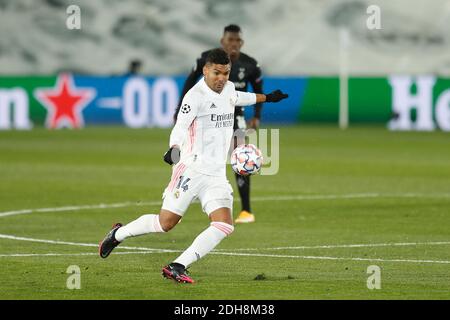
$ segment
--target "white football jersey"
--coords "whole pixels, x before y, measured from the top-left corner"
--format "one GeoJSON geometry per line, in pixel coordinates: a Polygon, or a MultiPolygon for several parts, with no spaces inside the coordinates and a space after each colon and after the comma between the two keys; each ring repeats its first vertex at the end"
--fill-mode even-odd
{"type": "Polygon", "coordinates": [[[186,93],[179,111],[176,124],[173,129],[170,136],[170,146],[178,145],[181,150],[181,154],[180,163],[206,175],[221,176],[226,176],[226,165],[229,148],[233,134],[233,130],[235,106],[248,106],[256,103],[256,95],[253,93],[236,91],[233,83],[228,80],[220,94],[216,93],[208,87],[203,77],[199,82],[186,93]]]}

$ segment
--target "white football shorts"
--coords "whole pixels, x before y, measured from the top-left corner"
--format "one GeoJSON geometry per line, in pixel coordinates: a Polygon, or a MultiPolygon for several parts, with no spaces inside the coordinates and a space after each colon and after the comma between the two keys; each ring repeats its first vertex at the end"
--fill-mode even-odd
{"type": "Polygon", "coordinates": [[[173,167],[172,176],[170,181],[163,194],[163,200],[162,209],[170,211],[183,216],[191,203],[195,199],[199,199],[203,210],[207,215],[220,208],[224,207],[229,208],[232,212],[233,204],[233,190],[229,182],[226,177],[216,176],[211,176],[200,173],[188,167],[181,163],[173,167]]]}

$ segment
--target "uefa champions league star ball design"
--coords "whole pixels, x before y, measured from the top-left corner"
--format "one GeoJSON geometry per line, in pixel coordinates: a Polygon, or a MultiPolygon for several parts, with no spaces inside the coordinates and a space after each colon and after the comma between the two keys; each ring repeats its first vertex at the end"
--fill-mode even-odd
{"type": "Polygon", "coordinates": [[[255,174],[259,172],[263,163],[263,159],[261,151],[253,144],[243,144],[234,149],[231,155],[231,164],[233,171],[240,175],[245,176],[251,175],[255,174]]]}

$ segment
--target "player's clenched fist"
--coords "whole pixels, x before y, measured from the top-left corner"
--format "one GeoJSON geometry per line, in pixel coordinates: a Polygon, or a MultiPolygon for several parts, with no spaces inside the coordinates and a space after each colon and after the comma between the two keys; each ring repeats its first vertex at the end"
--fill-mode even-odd
{"type": "Polygon", "coordinates": [[[180,158],[180,150],[177,146],[173,146],[175,147],[172,147],[165,153],[163,158],[165,162],[169,164],[170,165],[176,164],[179,162],[180,158]]]}
{"type": "Polygon", "coordinates": [[[281,90],[276,90],[266,95],[266,101],[264,102],[278,102],[288,97],[288,94],[284,94],[281,90]]]}

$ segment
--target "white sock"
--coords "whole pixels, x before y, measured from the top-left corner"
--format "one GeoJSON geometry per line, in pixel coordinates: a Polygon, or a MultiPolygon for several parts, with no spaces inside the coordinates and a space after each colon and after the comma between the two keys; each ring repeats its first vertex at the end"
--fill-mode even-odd
{"type": "Polygon", "coordinates": [[[121,242],[129,237],[133,237],[145,234],[159,232],[166,232],[162,228],[159,221],[159,215],[152,214],[148,214],[142,216],[137,219],[118,229],[115,234],[115,237],[117,241],[121,242]]]}
{"type": "Polygon", "coordinates": [[[214,249],[225,237],[233,232],[234,228],[233,226],[226,223],[220,222],[212,222],[210,226],[196,237],[196,238],[189,248],[186,249],[174,262],[184,265],[187,268],[189,265],[198,260],[214,249]]]}

